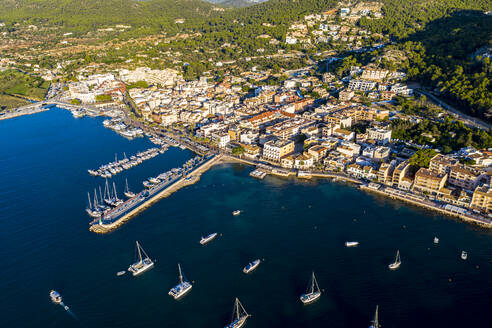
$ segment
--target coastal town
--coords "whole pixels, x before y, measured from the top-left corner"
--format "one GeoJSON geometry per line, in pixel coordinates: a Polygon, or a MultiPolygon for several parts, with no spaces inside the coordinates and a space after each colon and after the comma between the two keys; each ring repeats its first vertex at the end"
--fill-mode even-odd
{"type": "MultiPolygon", "coordinates": [[[[391,122],[397,120],[420,120],[418,116],[405,114],[396,110],[392,100],[395,96],[411,97],[414,90],[400,80],[404,74],[368,67],[351,67],[348,76],[336,81],[330,72],[317,77],[309,68],[294,71],[279,85],[255,85],[259,76],[268,76],[268,72],[250,72],[241,76],[228,76],[218,83],[209,81],[206,77],[187,82],[175,71],[150,69],[142,67],[133,71],[123,70],[117,74],[80,75],[77,82],[69,83],[67,90],[54,94],[57,100],[72,103],[74,116],[81,117],[89,112],[84,106],[103,115],[109,115],[127,130],[143,128],[150,136],[167,135],[187,146],[200,147],[206,154],[223,154],[232,159],[257,166],[254,176],[263,177],[268,174],[303,178],[326,177],[359,183],[363,189],[459,217],[490,228],[491,222],[488,215],[492,207],[492,193],[488,168],[492,163],[492,153],[485,149],[464,148],[449,154],[442,154],[426,145],[395,139],[392,135],[391,122]],[[341,84],[337,97],[322,92],[321,85],[326,82],[341,84]],[[415,163],[414,159],[423,153],[432,154],[426,163],[415,163]],[[372,97],[376,99],[368,104],[361,102],[361,97],[372,97]],[[308,89],[324,95],[317,97],[309,96],[308,89]],[[126,87],[137,82],[147,87],[126,87]],[[112,100],[101,103],[95,100],[102,97],[112,100]],[[75,107],[73,98],[81,102],[75,107]],[[364,127],[363,131],[353,127],[364,127]]],[[[118,131],[127,137],[135,137],[118,131]]]]}
{"type": "MultiPolygon", "coordinates": [[[[44,101],[26,107],[25,114],[31,114],[35,105],[41,111],[54,104],[72,111],[74,117],[108,115],[105,125],[128,139],[146,135],[156,138],[168,136],[176,143],[204,155],[223,155],[232,160],[256,166],[252,176],[262,179],[268,174],[304,178],[323,177],[353,182],[370,192],[405,201],[492,228],[489,214],[492,209],[492,193],[491,182],[492,150],[468,146],[457,149],[431,146],[439,133],[426,132],[417,140],[400,139],[393,129],[400,123],[417,126],[426,120],[439,125],[457,122],[476,131],[484,130],[487,126],[469,121],[426,98],[418,84],[408,82],[404,71],[395,68],[382,68],[381,63],[396,54],[388,52],[385,57],[364,65],[351,65],[347,58],[327,55],[321,66],[313,63],[298,69],[281,69],[277,72],[256,67],[233,74],[234,63],[217,62],[216,66],[225,68],[225,74],[218,79],[206,72],[197,79],[185,79],[180,71],[172,68],[154,69],[143,66],[131,68],[103,68],[93,64],[79,68],[70,80],[55,81],[56,72],[40,70],[45,79],[53,80],[44,101]],[[408,104],[414,102],[426,107],[427,111],[408,111],[408,104]]],[[[362,18],[375,19],[381,18],[380,5],[337,8],[317,15],[309,15],[289,27],[285,40],[290,45],[301,44],[307,48],[311,42],[343,42],[343,48],[357,52],[366,52],[385,47],[389,40],[382,35],[374,35],[354,24],[362,18]]],[[[23,114],[22,110],[2,113],[0,119],[23,114]]],[[[456,135],[455,131],[445,131],[452,140],[456,135]]],[[[280,42],[263,34],[272,44],[280,42]]]]}

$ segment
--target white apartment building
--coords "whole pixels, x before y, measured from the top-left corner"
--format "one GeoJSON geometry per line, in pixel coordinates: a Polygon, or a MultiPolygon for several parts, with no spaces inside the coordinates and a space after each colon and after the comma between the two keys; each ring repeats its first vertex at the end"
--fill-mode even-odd
{"type": "Polygon", "coordinates": [[[390,142],[391,142],[391,135],[392,131],[390,130],[379,128],[370,128],[366,130],[369,139],[377,140],[376,141],[380,144],[386,144],[390,142]]]}
{"type": "Polygon", "coordinates": [[[376,86],[376,82],[372,81],[358,80],[350,80],[349,85],[349,89],[354,90],[365,91],[369,91],[375,88],[376,86]]]}

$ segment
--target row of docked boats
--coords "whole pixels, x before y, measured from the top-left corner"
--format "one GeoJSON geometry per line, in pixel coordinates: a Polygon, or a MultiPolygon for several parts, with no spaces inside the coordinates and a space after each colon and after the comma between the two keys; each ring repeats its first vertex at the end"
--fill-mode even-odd
{"type": "Polygon", "coordinates": [[[98,176],[104,178],[110,178],[114,175],[138,165],[165,152],[168,148],[164,146],[160,148],[154,147],[138,153],[127,158],[125,152],[122,159],[118,160],[116,153],[115,156],[115,160],[106,164],[102,165],[98,168],[93,170],[89,168],[88,173],[93,176],[98,176]]]}
{"type": "Polygon", "coordinates": [[[126,125],[121,118],[114,118],[112,119],[108,119],[103,121],[104,128],[105,127],[113,130],[117,133],[127,138],[132,139],[138,137],[143,137],[144,135],[144,131],[140,128],[131,127],[126,125]]]}
{"type": "MultiPolygon", "coordinates": [[[[86,210],[89,216],[98,219],[102,218],[108,221],[114,220],[120,215],[137,206],[149,196],[156,194],[172,182],[177,180],[198,165],[202,163],[208,158],[197,156],[188,161],[180,168],[174,168],[156,177],[143,182],[146,189],[139,193],[135,193],[129,189],[127,180],[125,180],[125,185],[124,194],[128,199],[124,201],[118,197],[115,184],[109,185],[107,179],[103,193],[101,187],[94,189],[94,194],[92,198],[88,192],[88,206],[86,210]]],[[[90,224],[96,224],[95,220],[90,224]]]]}
{"type": "Polygon", "coordinates": [[[167,182],[173,179],[178,176],[183,176],[187,172],[192,169],[198,164],[202,163],[204,159],[199,156],[195,156],[184,163],[181,168],[174,168],[155,177],[150,177],[146,180],[141,183],[147,188],[150,188],[163,182],[167,182]]]}
{"type": "MultiPolygon", "coordinates": [[[[93,197],[91,202],[91,196],[88,192],[88,207],[85,209],[89,216],[96,218],[98,218],[110,211],[112,209],[124,203],[124,201],[118,197],[115,183],[113,181],[112,188],[109,184],[107,179],[104,188],[104,193],[101,192],[101,187],[94,189],[93,197]]],[[[124,195],[128,198],[132,198],[137,195],[129,189],[128,185],[128,181],[126,180],[124,195]]]]}

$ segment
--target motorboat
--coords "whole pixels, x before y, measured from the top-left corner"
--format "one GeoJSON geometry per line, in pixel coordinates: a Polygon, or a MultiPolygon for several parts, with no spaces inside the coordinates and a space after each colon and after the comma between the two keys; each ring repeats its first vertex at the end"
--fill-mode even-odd
{"type": "Polygon", "coordinates": [[[216,238],[217,234],[218,233],[213,233],[211,234],[207,235],[209,236],[203,237],[201,238],[200,243],[202,245],[204,245],[216,238]]]}
{"type": "Polygon", "coordinates": [[[359,245],[359,242],[355,241],[347,241],[346,243],[345,241],[345,246],[348,247],[355,247],[359,245]]]}
{"type": "Polygon", "coordinates": [[[246,274],[250,273],[251,272],[257,268],[261,262],[260,259],[257,259],[249,263],[243,268],[243,272],[246,274]]]}
{"type": "Polygon", "coordinates": [[[62,298],[60,294],[56,291],[55,290],[51,290],[50,293],[50,297],[53,302],[57,304],[63,303],[62,302],[62,298]]]}

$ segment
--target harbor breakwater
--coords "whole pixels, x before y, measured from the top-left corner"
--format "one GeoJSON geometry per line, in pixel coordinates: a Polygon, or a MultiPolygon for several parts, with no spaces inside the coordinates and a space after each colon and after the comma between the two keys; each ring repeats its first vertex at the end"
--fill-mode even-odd
{"type": "Polygon", "coordinates": [[[100,222],[91,225],[89,230],[96,233],[103,234],[108,233],[118,228],[144,210],[163,198],[167,198],[175,192],[185,187],[193,184],[199,181],[201,175],[215,165],[221,163],[222,159],[221,155],[215,156],[199,166],[184,177],[181,178],[170,185],[155,195],[149,198],[136,207],[113,222],[107,224],[100,222]]]}

